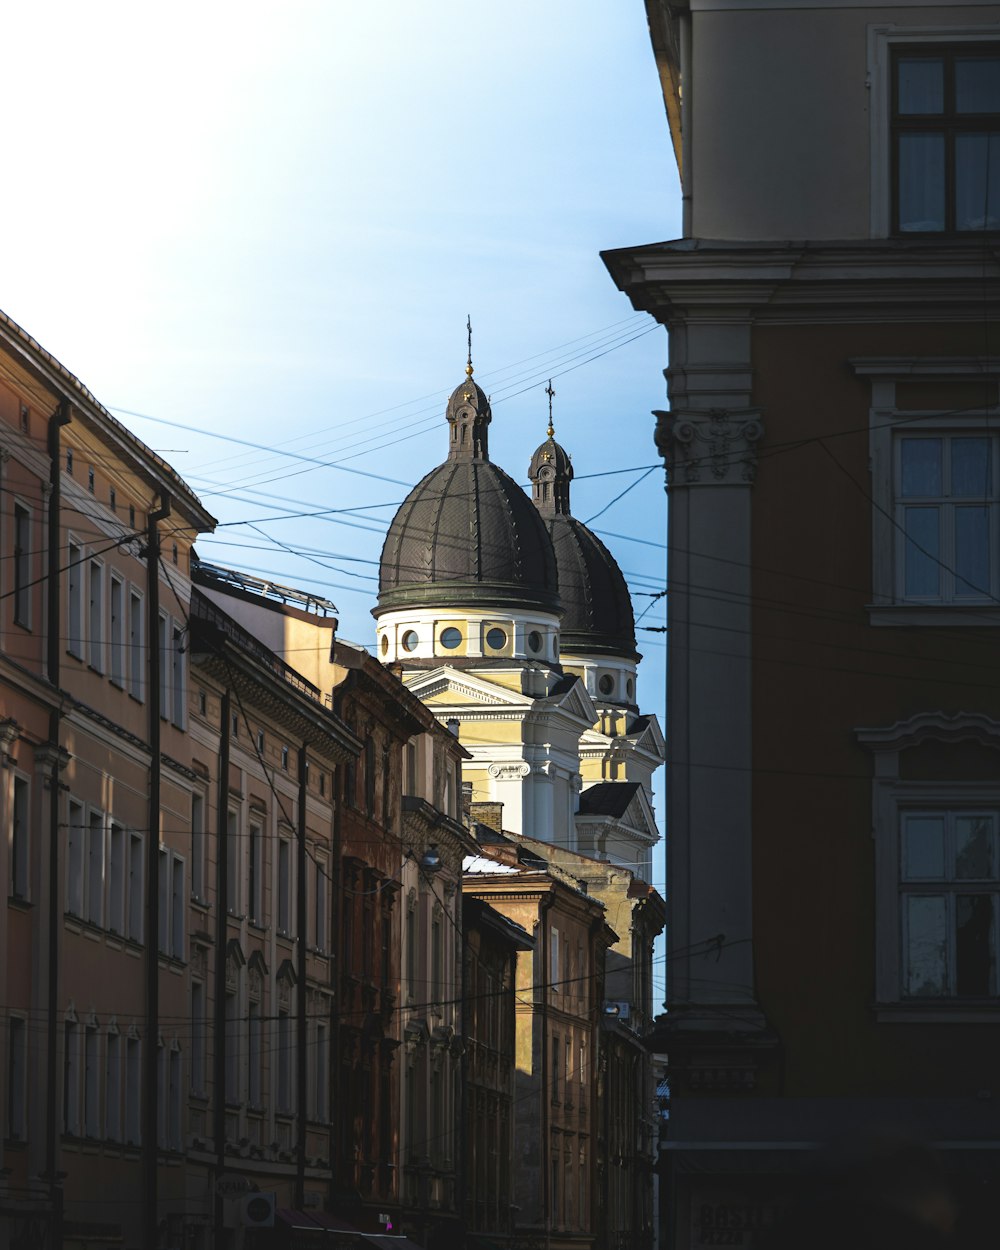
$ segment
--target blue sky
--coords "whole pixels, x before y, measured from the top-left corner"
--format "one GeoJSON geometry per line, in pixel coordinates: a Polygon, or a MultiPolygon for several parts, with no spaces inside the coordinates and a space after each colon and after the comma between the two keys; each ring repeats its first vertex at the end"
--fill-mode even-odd
{"type": "MultiPolygon", "coordinates": [[[[611,472],[656,464],[650,410],[664,406],[665,332],[631,310],[599,260],[599,250],[679,235],[679,194],[642,0],[510,0],[502,6],[461,2],[353,4],[325,0],[147,5],[95,2],[21,5],[5,16],[5,90],[12,109],[5,137],[4,251],[0,305],[192,483],[225,526],[198,547],[203,557],[325,593],[338,604],[344,636],[370,644],[380,536],[407,488],[445,456],[444,401],[464,373],[466,314],[473,316],[476,377],[494,400],[490,455],[520,482],[546,425],[545,379],[553,376],[557,437],[575,457],[574,513],[598,529],[628,575],[638,615],[664,583],[663,472],[611,472]],[[295,514],[334,508],[365,511],[323,520],[295,514]],[[342,463],[338,469],[295,460],[294,453],[342,463]],[[234,436],[286,454],[235,446],[234,436]]],[[[641,635],[640,701],[663,714],[663,636],[641,635]]],[[[663,600],[649,608],[641,624],[663,624],[663,600]]]]}

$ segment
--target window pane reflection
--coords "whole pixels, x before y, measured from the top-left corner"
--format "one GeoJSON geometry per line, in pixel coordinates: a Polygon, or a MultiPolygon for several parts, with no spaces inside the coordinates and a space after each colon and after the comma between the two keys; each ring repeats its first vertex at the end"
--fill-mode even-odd
{"type": "Polygon", "coordinates": [[[907,995],[915,996],[938,997],[946,993],[946,909],[944,896],[910,896],[907,900],[906,920],[907,924],[905,985],[907,995]]]}
{"type": "Polygon", "coordinates": [[[905,232],[922,232],[943,231],[945,224],[945,139],[943,134],[907,134],[898,137],[899,197],[899,230],[905,232]]]}
{"type": "Polygon", "coordinates": [[[955,197],[956,229],[961,231],[978,230],[991,230],[1000,228],[1000,133],[984,134],[960,134],[955,137],[955,197]]]}
{"type": "Polygon", "coordinates": [[[1000,57],[958,57],[955,61],[955,108],[958,113],[968,114],[1000,112],[1000,57]]]}
{"type": "Polygon", "coordinates": [[[898,112],[902,114],[938,114],[944,110],[944,68],[942,59],[922,58],[899,58],[898,63],[898,112]]]}
{"type": "Polygon", "coordinates": [[[994,959],[993,940],[993,898],[988,895],[958,895],[956,902],[956,986],[958,995],[985,996],[992,992],[994,959]]]}

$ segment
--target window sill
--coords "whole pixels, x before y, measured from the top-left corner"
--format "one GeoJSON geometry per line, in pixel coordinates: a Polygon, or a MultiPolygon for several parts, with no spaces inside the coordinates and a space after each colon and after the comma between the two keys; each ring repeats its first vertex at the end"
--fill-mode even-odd
{"type": "Polygon", "coordinates": [[[939,1000],[922,1002],[912,1001],[893,1003],[881,1003],[874,1005],[876,1023],[891,1024],[1000,1024],[1000,1001],[962,1000],[948,1001],[939,1000]]]}
{"type": "Polygon", "coordinates": [[[984,604],[950,605],[913,604],[868,605],[869,624],[878,627],[1000,627],[1000,606],[993,603],[984,604]]]}
{"type": "Polygon", "coordinates": [[[34,905],[30,899],[21,894],[10,894],[8,897],[8,906],[12,907],[16,910],[28,912],[34,908],[34,905]]]}

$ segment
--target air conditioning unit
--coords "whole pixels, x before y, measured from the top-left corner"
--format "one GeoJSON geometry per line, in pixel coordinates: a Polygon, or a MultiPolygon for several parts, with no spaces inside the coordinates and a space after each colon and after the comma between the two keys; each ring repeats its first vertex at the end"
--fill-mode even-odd
{"type": "Polygon", "coordinates": [[[272,1192],[257,1192],[244,1195],[240,1200],[240,1222],[243,1227],[250,1228],[258,1228],[273,1227],[275,1219],[276,1195],[272,1192]]]}

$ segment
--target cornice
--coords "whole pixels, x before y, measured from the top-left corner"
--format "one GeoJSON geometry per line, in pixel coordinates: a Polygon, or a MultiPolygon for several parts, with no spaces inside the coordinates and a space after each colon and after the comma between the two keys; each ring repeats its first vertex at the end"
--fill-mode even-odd
{"type": "Polygon", "coordinates": [[[888,315],[904,320],[979,320],[987,293],[1000,287],[1000,241],[993,237],[986,240],[864,240],[841,242],[735,243],[692,238],[605,252],[601,255],[618,287],[629,296],[636,310],[649,311],[660,323],[711,314],[716,319],[723,308],[734,318],[779,323],[787,319],[881,321],[888,315]]]}

